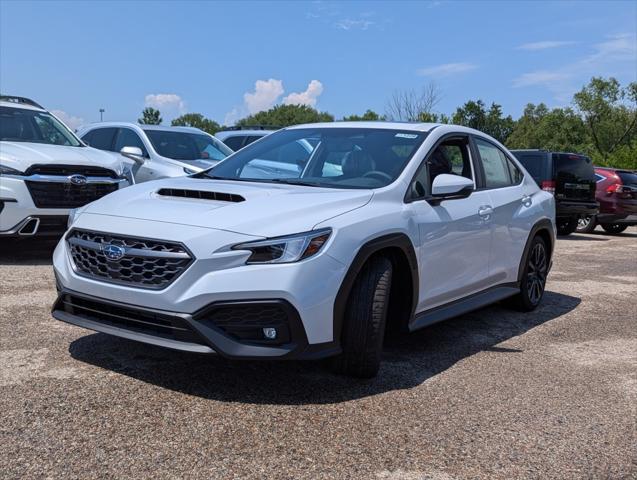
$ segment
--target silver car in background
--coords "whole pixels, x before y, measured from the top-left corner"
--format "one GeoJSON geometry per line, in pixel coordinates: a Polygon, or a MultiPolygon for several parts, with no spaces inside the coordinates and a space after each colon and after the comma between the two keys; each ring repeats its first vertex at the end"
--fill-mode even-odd
{"type": "Polygon", "coordinates": [[[132,182],[137,183],[164,178],[180,176],[197,173],[215,165],[234,151],[213,136],[197,128],[154,125],[142,125],[124,122],[100,122],[79,129],[78,136],[90,146],[109,152],[118,157],[123,155],[129,163],[133,175],[132,182]]]}

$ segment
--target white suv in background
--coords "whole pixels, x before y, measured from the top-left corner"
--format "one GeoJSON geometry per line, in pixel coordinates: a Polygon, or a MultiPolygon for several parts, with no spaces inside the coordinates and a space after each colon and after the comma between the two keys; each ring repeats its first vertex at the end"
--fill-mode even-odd
{"type": "Polygon", "coordinates": [[[232,127],[226,130],[216,132],[215,136],[234,151],[237,151],[246,146],[270,134],[278,128],[276,127],[232,127]]]}
{"type": "Polygon", "coordinates": [[[66,230],[68,211],[86,204],[127,185],[125,165],[121,160],[85,145],[63,124],[54,116],[32,100],[22,97],[0,96],[0,238],[53,235],[60,235],[66,230]]]}
{"type": "Polygon", "coordinates": [[[209,168],[230,155],[233,151],[216,138],[201,130],[191,127],[183,127],[144,125],[122,122],[102,122],[81,128],[78,132],[83,141],[95,148],[110,152],[117,158],[120,154],[129,159],[135,183],[196,173],[209,168]]]}
{"type": "Polygon", "coordinates": [[[272,134],[240,150],[210,170],[194,175],[133,186],[77,210],[68,233],[55,250],[53,262],[60,294],[52,313],[57,319],[105,333],[185,351],[219,354],[229,358],[288,358],[311,359],[332,356],[339,372],[366,377],[377,374],[386,327],[412,331],[507,298],[517,309],[532,310],[541,303],[555,241],[554,196],[542,190],[504,146],[479,131],[453,125],[358,122],[298,125],[272,134]],[[281,169],[250,168],[265,161],[282,161],[281,169]],[[300,142],[312,146],[301,158],[296,147],[300,142]]]}

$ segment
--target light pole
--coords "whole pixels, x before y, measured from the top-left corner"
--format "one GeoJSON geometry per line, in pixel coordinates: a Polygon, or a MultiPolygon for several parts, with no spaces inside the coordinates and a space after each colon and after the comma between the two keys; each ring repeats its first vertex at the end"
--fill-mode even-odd
{"type": "Polygon", "coordinates": [[[101,108],[99,109],[100,115],[100,122],[103,122],[103,114],[105,111],[105,109],[101,108]]]}

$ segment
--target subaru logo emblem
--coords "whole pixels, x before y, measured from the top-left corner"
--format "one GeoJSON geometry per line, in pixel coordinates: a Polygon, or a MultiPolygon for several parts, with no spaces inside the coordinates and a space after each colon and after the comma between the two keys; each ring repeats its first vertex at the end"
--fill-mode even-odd
{"type": "Polygon", "coordinates": [[[125,248],[112,244],[102,245],[102,251],[108,260],[113,261],[117,261],[121,259],[125,254],[125,248]]]}
{"type": "Polygon", "coordinates": [[[68,177],[68,181],[72,184],[75,185],[85,185],[88,181],[86,177],[82,175],[76,174],[68,177]]]}

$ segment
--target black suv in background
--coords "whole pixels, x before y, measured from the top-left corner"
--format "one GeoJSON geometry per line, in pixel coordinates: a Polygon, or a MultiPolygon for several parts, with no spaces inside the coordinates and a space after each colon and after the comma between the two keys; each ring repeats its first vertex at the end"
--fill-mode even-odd
{"type": "Polygon", "coordinates": [[[555,196],[557,230],[559,235],[567,235],[576,231],[579,218],[597,215],[599,209],[599,205],[595,198],[596,188],[596,178],[593,164],[590,158],[579,154],[556,152],[541,150],[511,150],[515,157],[520,161],[542,189],[551,193],[555,196]]]}

